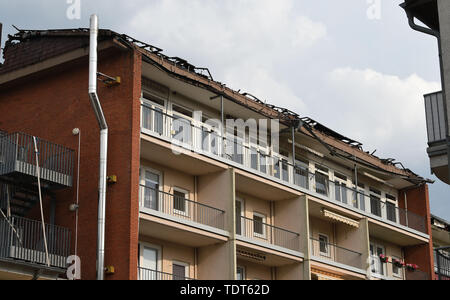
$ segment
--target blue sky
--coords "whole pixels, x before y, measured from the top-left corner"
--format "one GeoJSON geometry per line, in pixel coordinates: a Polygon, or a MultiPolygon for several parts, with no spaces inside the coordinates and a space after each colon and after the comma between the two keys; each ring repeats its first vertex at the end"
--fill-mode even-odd
{"type": "Polygon", "coordinates": [[[67,16],[68,0],[0,1],[0,20],[4,25],[4,35],[15,33],[12,24],[25,29],[75,28],[88,26],[90,13],[99,14],[101,27],[124,33],[164,49],[167,54],[186,58],[195,65],[208,67],[215,78],[233,88],[249,92],[271,103],[289,108],[304,116],[309,116],[343,134],[364,143],[364,149],[384,158],[395,158],[420,175],[437,181],[430,189],[432,213],[450,220],[450,188],[431,175],[426,150],[426,131],[423,94],[440,90],[439,65],[437,43],[434,38],[416,32],[409,28],[404,11],[399,6],[401,0],[381,1],[379,18],[368,18],[368,11],[376,0],[277,0],[143,0],[129,1],[101,0],[93,1],[81,0],[81,19],[70,20],[67,16]]]}

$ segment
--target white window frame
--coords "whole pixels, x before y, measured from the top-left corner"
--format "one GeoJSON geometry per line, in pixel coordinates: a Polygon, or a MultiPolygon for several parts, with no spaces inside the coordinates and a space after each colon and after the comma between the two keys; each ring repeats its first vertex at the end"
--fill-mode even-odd
{"type": "Polygon", "coordinates": [[[340,203],[349,205],[349,200],[350,202],[349,195],[349,176],[346,175],[338,171],[333,171],[333,183],[334,187],[333,192],[334,196],[334,200],[340,202],[340,203]],[[336,189],[336,181],[339,185],[340,196],[341,200],[339,201],[337,200],[336,189]],[[343,186],[341,185],[345,185],[346,191],[346,203],[343,202],[342,193],[343,186]],[[346,180],[342,179],[336,175],[342,176],[346,178],[346,180]]]}
{"type": "Polygon", "coordinates": [[[319,252],[320,256],[328,258],[331,258],[330,244],[330,239],[328,235],[321,233],[318,234],[319,248],[319,252]],[[322,237],[326,238],[327,244],[326,242],[327,252],[322,252],[320,248],[321,242],[321,237],[322,237]]]}
{"type": "Polygon", "coordinates": [[[383,193],[382,191],[375,188],[369,186],[369,192],[370,214],[371,214],[378,217],[384,218],[383,214],[384,214],[385,209],[383,209],[383,202],[384,204],[383,197],[383,193]],[[380,203],[380,215],[382,216],[379,216],[373,213],[372,208],[372,196],[377,197],[380,203]],[[377,192],[372,191],[372,189],[380,191],[380,194],[376,193],[377,192]]]}
{"type": "MultiPolygon", "coordinates": [[[[188,217],[189,215],[189,201],[186,201],[185,204],[185,211],[180,211],[176,209],[173,207],[173,210],[174,214],[175,214],[188,217]]],[[[171,189],[175,192],[183,193],[185,196],[185,200],[189,200],[190,192],[187,190],[181,188],[175,187],[174,187],[171,189]]],[[[175,193],[173,193],[173,206],[175,205],[175,193]]]]}
{"type": "Polygon", "coordinates": [[[158,277],[158,272],[163,272],[162,265],[162,247],[159,245],[149,243],[145,242],[139,242],[139,266],[140,268],[144,268],[143,264],[144,256],[143,258],[144,248],[149,248],[157,251],[157,261],[156,266],[157,264],[157,270],[152,270],[156,272],[156,277],[158,277]]]}
{"type": "Polygon", "coordinates": [[[174,276],[173,271],[173,265],[176,265],[181,266],[185,268],[185,278],[190,278],[190,264],[183,262],[175,260],[172,260],[172,271],[171,269],[172,276],[174,276]]]}
{"type": "Polygon", "coordinates": [[[194,130],[193,130],[197,125],[194,119],[194,109],[185,106],[185,105],[177,103],[178,102],[171,102],[170,105],[170,115],[172,116],[171,121],[171,126],[169,126],[171,132],[170,133],[170,137],[173,141],[174,137],[173,123],[175,119],[175,117],[178,117],[189,121],[190,123],[190,127],[191,133],[190,135],[191,139],[190,144],[188,143],[181,143],[180,141],[180,145],[187,148],[188,149],[193,148],[191,149],[195,149],[195,145],[197,145],[196,140],[196,136],[194,130]],[[192,113],[190,118],[187,116],[181,113],[174,111],[174,106],[177,106],[192,113]]]}
{"type": "MultiPolygon", "coordinates": [[[[158,175],[159,179],[159,192],[164,192],[163,187],[163,172],[160,171],[146,166],[141,166],[140,169],[140,186],[146,186],[146,180],[145,176],[146,172],[150,172],[155,174],[158,175]]],[[[157,194],[159,195],[158,200],[158,211],[162,210],[161,209],[161,194],[157,194]]],[[[139,202],[140,204],[142,200],[141,198],[142,194],[140,191],[139,196],[139,202]]]]}
{"type": "Polygon", "coordinates": [[[374,250],[375,254],[374,256],[370,255],[372,260],[373,259],[374,259],[379,262],[383,272],[383,274],[378,273],[375,271],[374,273],[372,270],[372,264],[370,264],[370,269],[372,274],[374,274],[377,276],[382,276],[386,277],[388,276],[387,271],[387,266],[386,268],[387,263],[382,263],[378,254],[377,253],[377,248],[381,248],[382,249],[382,253],[387,256],[386,251],[386,247],[380,244],[374,242],[370,242],[369,249],[370,252],[370,246],[372,246],[374,250]]]}
{"type": "MultiPolygon", "coordinates": [[[[314,167],[314,190],[317,194],[317,186],[316,173],[319,173],[327,177],[328,181],[328,194],[325,196],[330,196],[332,192],[331,193],[330,184],[331,181],[330,176],[330,168],[322,166],[316,164],[314,167]],[[326,172],[320,169],[321,168],[327,169],[329,171],[327,172],[326,172]],[[319,168],[317,167],[321,167],[319,168]]],[[[320,193],[319,193],[319,194],[323,195],[320,193]]]]}
{"type": "Polygon", "coordinates": [[[392,271],[393,277],[399,278],[402,279],[403,277],[403,269],[398,267],[399,268],[397,268],[399,272],[397,273],[394,272],[394,262],[393,264],[394,259],[396,259],[400,261],[402,261],[404,260],[400,258],[395,256],[392,256],[393,261],[392,262],[392,271]]]}
{"type": "MultiPolygon", "coordinates": [[[[219,120],[216,121],[218,121],[216,125],[220,125],[219,126],[212,126],[209,124],[203,122],[203,119],[201,123],[202,124],[197,124],[197,126],[202,129],[198,138],[199,140],[197,144],[196,142],[197,148],[196,146],[197,149],[212,155],[215,155],[221,157],[223,151],[222,146],[222,133],[219,127],[221,126],[219,120]],[[207,139],[207,149],[203,149],[203,128],[204,128],[209,131],[207,139]],[[217,137],[216,136],[217,149],[217,153],[214,153],[214,152],[211,145],[213,140],[212,138],[213,132],[214,132],[217,137]]],[[[214,118],[211,118],[205,115],[202,116],[207,120],[214,120],[214,118]]]]}
{"type": "Polygon", "coordinates": [[[267,219],[266,215],[257,212],[253,212],[253,236],[259,238],[263,239],[267,239],[267,231],[265,225],[266,223],[267,225],[267,219]],[[262,218],[262,227],[263,233],[261,234],[255,232],[255,230],[254,226],[255,222],[254,217],[262,218]]]}
{"type": "Polygon", "coordinates": [[[395,196],[391,194],[387,193],[385,193],[385,207],[386,220],[393,222],[394,221],[389,220],[388,217],[387,204],[389,203],[394,205],[395,209],[396,221],[395,223],[399,223],[399,213],[398,198],[395,196]],[[389,199],[388,196],[395,198],[395,200],[389,199]]]}
{"type": "MultiPolygon", "coordinates": [[[[156,133],[155,126],[155,111],[154,111],[156,108],[161,109],[163,116],[163,127],[162,134],[163,136],[167,136],[167,118],[163,115],[167,113],[168,101],[168,99],[165,99],[160,96],[156,95],[150,91],[144,88],[141,92],[141,104],[145,104],[151,107],[152,108],[151,115],[152,125],[151,123],[152,128],[150,129],[145,129],[156,133]],[[155,102],[150,99],[145,98],[144,93],[150,94],[153,97],[163,102],[164,103],[163,107],[162,105],[155,102]]],[[[142,128],[143,113],[143,109],[141,109],[141,126],[142,128]]]]}

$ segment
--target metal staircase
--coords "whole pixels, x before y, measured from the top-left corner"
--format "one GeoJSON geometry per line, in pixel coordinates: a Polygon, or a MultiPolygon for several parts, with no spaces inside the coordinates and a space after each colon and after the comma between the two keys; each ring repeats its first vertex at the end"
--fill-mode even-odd
{"type": "Polygon", "coordinates": [[[6,212],[8,208],[8,197],[9,199],[9,207],[11,215],[25,217],[29,212],[39,201],[39,197],[36,191],[27,190],[26,188],[10,185],[4,183],[0,183],[0,209],[6,212]]]}

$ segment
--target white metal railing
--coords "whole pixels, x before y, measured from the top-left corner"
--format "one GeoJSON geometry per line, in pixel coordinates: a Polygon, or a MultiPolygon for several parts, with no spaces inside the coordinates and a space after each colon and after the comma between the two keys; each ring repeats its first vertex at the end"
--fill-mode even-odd
{"type": "Polygon", "coordinates": [[[311,173],[308,166],[299,163],[294,165],[282,156],[268,153],[256,147],[246,145],[233,136],[228,134],[224,137],[209,126],[203,123],[196,124],[192,121],[165,113],[162,109],[153,107],[144,103],[142,107],[142,121],[141,125],[143,132],[169,140],[174,144],[187,150],[230,161],[242,166],[259,175],[295,186],[300,190],[304,190],[324,196],[329,200],[375,216],[390,222],[405,226],[426,234],[425,217],[398,207],[393,207],[386,202],[382,201],[377,202],[362,190],[348,187],[344,184],[330,180],[328,176],[320,172],[311,173]]]}

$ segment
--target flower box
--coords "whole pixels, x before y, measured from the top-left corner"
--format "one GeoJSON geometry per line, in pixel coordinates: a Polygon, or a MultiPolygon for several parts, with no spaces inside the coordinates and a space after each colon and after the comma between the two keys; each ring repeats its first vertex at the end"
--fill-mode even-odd
{"type": "Polygon", "coordinates": [[[417,270],[418,269],[419,269],[418,265],[412,264],[407,264],[406,266],[407,270],[413,272],[417,270]]]}
{"type": "Polygon", "coordinates": [[[381,262],[383,263],[387,263],[389,261],[389,257],[385,256],[387,255],[381,254],[379,257],[381,262]]]}
{"type": "Polygon", "coordinates": [[[397,259],[393,259],[393,262],[392,262],[394,266],[396,266],[398,268],[403,268],[405,267],[405,263],[402,261],[397,259]]]}

